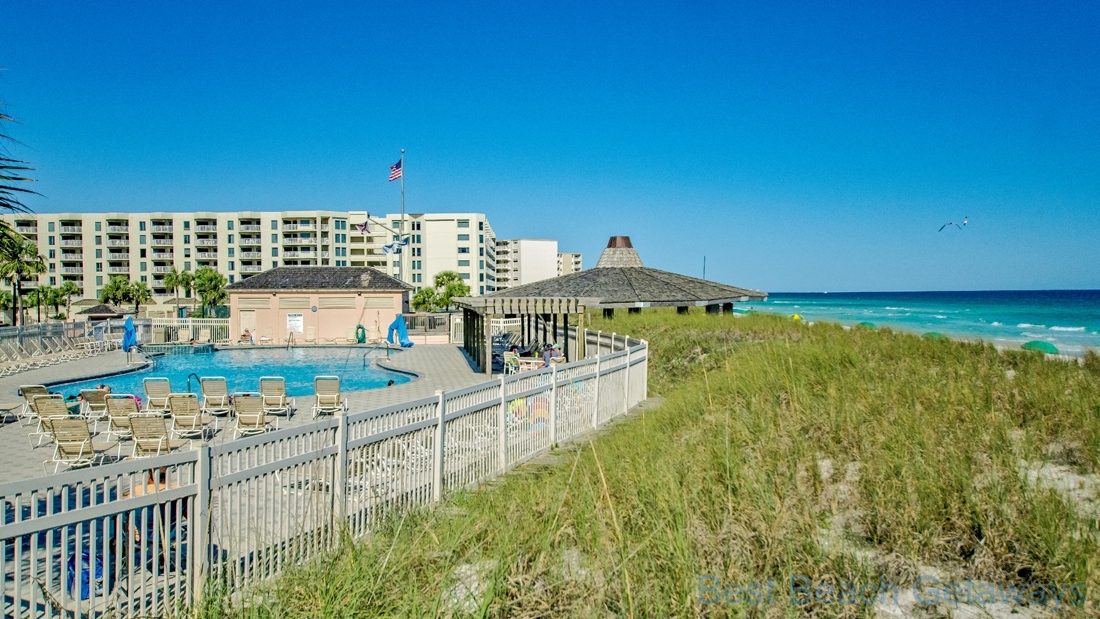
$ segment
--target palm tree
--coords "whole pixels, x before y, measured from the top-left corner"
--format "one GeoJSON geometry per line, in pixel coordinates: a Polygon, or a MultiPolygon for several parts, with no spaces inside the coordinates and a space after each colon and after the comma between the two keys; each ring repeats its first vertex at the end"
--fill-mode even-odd
{"type": "Polygon", "coordinates": [[[437,306],[440,310],[449,308],[452,304],[452,299],[458,297],[466,297],[470,295],[470,288],[462,280],[460,275],[454,271],[440,271],[434,278],[434,283],[437,293],[437,306]]]}
{"type": "Polygon", "coordinates": [[[35,300],[38,316],[38,322],[41,323],[41,309],[44,304],[48,308],[53,297],[55,289],[47,285],[40,285],[35,290],[35,300]]]}
{"type": "Polygon", "coordinates": [[[435,288],[425,287],[416,293],[411,301],[412,308],[417,311],[430,312],[434,311],[438,303],[438,299],[435,288]]]}
{"type": "Polygon", "coordinates": [[[227,282],[226,277],[211,267],[202,267],[194,274],[194,289],[200,295],[204,309],[203,314],[205,318],[207,305],[212,308],[226,300],[228,295],[225,289],[227,282]]]}
{"type": "Polygon", "coordinates": [[[11,284],[15,301],[13,316],[13,325],[18,324],[18,319],[22,309],[22,281],[32,276],[36,276],[46,271],[45,260],[39,255],[37,246],[33,242],[20,238],[10,239],[0,242],[0,277],[6,280],[11,284]]]}
{"type": "Polygon", "coordinates": [[[101,295],[100,300],[104,303],[118,305],[130,300],[131,293],[129,280],[125,277],[121,276],[113,276],[101,290],[101,295]]]}
{"type": "Polygon", "coordinates": [[[179,309],[179,289],[182,287],[189,290],[192,285],[193,277],[189,270],[179,271],[173,265],[169,272],[164,275],[164,280],[165,286],[173,291],[175,295],[176,307],[177,314],[179,309]]]}
{"type": "Polygon", "coordinates": [[[66,305],[66,318],[71,317],[71,299],[72,295],[81,293],[79,288],[72,280],[65,280],[58,289],[58,295],[64,297],[66,305]]]}
{"type": "Polygon", "coordinates": [[[131,301],[135,303],[135,316],[139,311],[141,303],[150,303],[153,299],[153,295],[152,291],[145,282],[135,282],[130,285],[129,296],[131,301]]]}
{"type": "MultiPolygon", "coordinates": [[[[24,176],[23,173],[34,170],[24,162],[7,156],[4,150],[0,150],[0,210],[15,212],[23,212],[27,210],[18,197],[23,194],[36,194],[38,193],[17,184],[34,182],[34,179],[24,176]]],[[[3,123],[15,120],[0,109],[0,141],[15,142],[13,138],[3,132],[3,123]]],[[[8,227],[5,222],[4,227],[8,227]]]]}
{"type": "Polygon", "coordinates": [[[7,311],[13,308],[13,298],[10,292],[0,290],[0,311],[7,311]]]}

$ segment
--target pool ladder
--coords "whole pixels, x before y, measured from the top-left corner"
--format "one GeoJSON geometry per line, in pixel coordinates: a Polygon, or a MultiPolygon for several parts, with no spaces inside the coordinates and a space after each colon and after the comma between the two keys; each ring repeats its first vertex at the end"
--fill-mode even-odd
{"type": "Polygon", "coordinates": [[[193,377],[200,382],[201,387],[201,380],[199,376],[195,373],[190,373],[187,378],[187,389],[188,393],[192,393],[191,382],[191,378],[193,377]]]}

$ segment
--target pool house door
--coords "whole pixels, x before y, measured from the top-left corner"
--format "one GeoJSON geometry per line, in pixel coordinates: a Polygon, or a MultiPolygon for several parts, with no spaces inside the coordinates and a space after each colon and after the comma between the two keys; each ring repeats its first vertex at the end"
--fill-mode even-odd
{"type": "Polygon", "coordinates": [[[239,327],[238,336],[247,330],[254,335],[256,332],[256,310],[238,310],[239,320],[239,327]]]}

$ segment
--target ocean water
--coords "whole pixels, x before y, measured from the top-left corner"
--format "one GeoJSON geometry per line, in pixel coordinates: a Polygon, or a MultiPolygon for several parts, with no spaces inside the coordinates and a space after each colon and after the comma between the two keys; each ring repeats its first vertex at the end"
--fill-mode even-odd
{"type": "Polygon", "coordinates": [[[806,320],[838,322],[849,325],[865,322],[916,333],[938,332],[950,337],[985,341],[1008,347],[1016,347],[1027,341],[1040,340],[1052,343],[1065,355],[1083,355],[1088,348],[1100,352],[1100,290],[1057,290],[1049,291],[900,292],[848,293],[771,293],[767,302],[738,305],[751,309],[788,315],[798,313],[806,320]]]}

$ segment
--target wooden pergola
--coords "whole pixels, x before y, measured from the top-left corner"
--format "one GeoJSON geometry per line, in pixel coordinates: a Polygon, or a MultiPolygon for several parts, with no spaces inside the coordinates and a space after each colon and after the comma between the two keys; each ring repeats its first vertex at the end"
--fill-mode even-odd
{"type": "Polygon", "coordinates": [[[536,341],[549,342],[562,336],[563,354],[568,360],[577,360],[585,357],[583,330],[586,308],[597,306],[600,302],[599,297],[566,297],[483,296],[457,298],[453,300],[463,311],[463,347],[478,366],[479,370],[488,375],[492,374],[492,336],[491,321],[496,318],[520,318],[521,344],[525,346],[536,341]],[[569,334],[571,328],[576,328],[575,348],[571,350],[569,334]]]}

